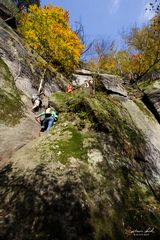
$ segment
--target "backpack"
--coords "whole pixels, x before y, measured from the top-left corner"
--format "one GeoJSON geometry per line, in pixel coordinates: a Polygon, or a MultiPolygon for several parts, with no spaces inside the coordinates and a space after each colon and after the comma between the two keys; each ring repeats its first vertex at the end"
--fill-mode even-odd
{"type": "Polygon", "coordinates": [[[54,119],[55,123],[58,119],[58,116],[57,115],[54,119]]]}
{"type": "Polygon", "coordinates": [[[54,119],[55,123],[58,119],[59,112],[58,114],[58,112],[54,112],[56,113],[56,115],[54,119]]]}

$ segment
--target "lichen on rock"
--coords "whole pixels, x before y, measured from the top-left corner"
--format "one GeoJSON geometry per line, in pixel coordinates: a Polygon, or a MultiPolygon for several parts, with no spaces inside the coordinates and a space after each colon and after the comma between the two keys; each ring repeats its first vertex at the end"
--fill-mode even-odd
{"type": "Polygon", "coordinates": [[[13,77],[10,72],[7,66],[1,58],[0,59],[0,70],[1,68],[0,77],[0,95],[1,99],[0,104],[0,119],[1,123],[5,121],[5,124],[9,124],[13,125],[19,122],[21,118],[23,115],[24,110],[24,106],[21,100],[20,93],[18,89],[16,88],[15,83],[13,77]]]}

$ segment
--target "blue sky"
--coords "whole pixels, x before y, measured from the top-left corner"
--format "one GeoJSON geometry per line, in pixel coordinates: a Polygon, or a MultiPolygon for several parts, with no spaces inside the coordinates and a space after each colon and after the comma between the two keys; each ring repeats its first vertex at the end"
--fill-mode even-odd
{"type": "Polygon", "coordinates": [[[76,21],[80,21],[84,27],[85,33],[87,37],[88,41],[95,39],[105,39],[116,40],[120,46],[120,34],[122,31],[122,29],[127,30],[136,23],[139,27],[140,26],[147,22],[151,16],[150,12],[146,12],[145,9],[149,0],[41,0],[41,5],[51,4],[56,6],[60,6],[69,11],[70,17],[70,23],[73,29],[76,21]]]}

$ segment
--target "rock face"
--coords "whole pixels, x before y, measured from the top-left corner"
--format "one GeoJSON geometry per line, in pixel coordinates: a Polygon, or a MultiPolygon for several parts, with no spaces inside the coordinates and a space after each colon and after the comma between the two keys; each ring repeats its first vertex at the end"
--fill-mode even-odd
{"type": "Polygon", "coordinates": [[[148,104],[149,102],[151,106],[152,105],[153,108],[156,116],[157,116],[157,119],[160,123],[160,80],[156,80],[158,81],[154,81],[149,87],[148,85],[146,89],[145,90],[145,94],[146,94],[145,98],[148,99],[148,104]]]}
{"type": "MultiPolygon", "coordinates": [[[[36,122],[34,114],[31,113],[31,95],[37,92],[44,70],[44,66],[46,66],[46,62],[39,56],[35,53],[33,54],[30,49],[26,48],[21,38],[0,18],[0,88],[0,95],[1,99],[0,104],[0,166],[3,166],[8,163],[9,159],[15,151],[23,146],[34,138],[38,137],[39,131],[39,127],[36,122]]],[[[47,97],[50,97],[51,92],[58,91],[65,88],[66,83],[64,82],[64,78],[51,67],[47,66],[46,75],[45,73],[43,88],[47,97]],[[60,77],[62,81],[59,81],[60,77]]]]}
{"type": "Polygon", "coordinates": [[[112,76],[108,74],[101,74],[99,75],[101,80],[105,87],[109,92],[114,93],[127,97],[127,92],[123,86],[123,84],[122,86],[123,82],[121,78],[117,76],[112,76]]]}
{"type": "Polygon", "coordinates": [[[102,93],[97,93],[93,98],[78,91],[72,94],[54,93],[53,100],[61,112],[58,122],[48,133],[26,145],[15,153],[9,165],[1,171],[0,185],[1,189],[1,221],[2,225],[1,232],[2,239],[88,239],[117,239],[132,238],[135,230],[143,223],[141,232],[150,227],[155,231],[149,235],[156,239],[159,235],[160,224],[159,219],[158,191],[160,150],[159,146],[160,134],[160,127],[141,102],[142,106],[131,101],[124,103],[102,93]]]}
{"type": "Polygon", "coordinates": [[[150,181],[153,186],[153,188],[156,188],[156,183],[157,181],[159,187],[160,165],[160,126],[156,120],[142,103],[140,100],[135,102],[129,100],[125,102],[123,102],[123,106],[125,106],[125,107],[130,114],[132,119],[139,130],[141,130],[144,136],[144,138],[146,142],[146,152],[150,154],[143,153],[140,158],[139,160],[142,161],[142,157],[144,162],[145,161],[148,168],[148,169],[145,170],[151,173],[152,173],[153,178],[149,177],[150,181]],[[146,116],[145,118],[144,116],[144,112],[146,116]]]}
{"type": "Polygon", "coordinates": [[[28,110],[29,108],[28,103],[28,99],[21,95],[16,86],[12,75],[10,72],[8,67],[0,57],[0,99],[1,97],[0,106],[0,166],[6,164],[11,156],[17,149],[21,147],[34,138],[38,136],[38,129],[37,124],[35,124],[34,116],[28,110]],[[25,105],[26,102],[26,107],[25,105]]]}
{"type": "Polygon", "coordinates": [[[63,76],[59,74],[50,66],[39,56],[30,49],[25,47],[25,45],[20,37],[0,18],[0,55],[3,60],[7,65],[13,77],[17,87],[20,90],[29,97],[33,94],[37,92],[41,79],[43,76],[44,69],[47,69],[45,73],[44,80],[44,84],[43,89],[48,97],[51,93],[65,88],[66,84],[63,76]],[[61,79],[61,81],[58,80],[61,79]]]}
{"type": "MultiPolygon", "coordinates": [[[[20,38],[7,26],[3,23],[0,29],[0,50],[1,54],[0,63],[0,93],[1,97],[0,134],[0,152],[1,160],[0,177],[0,239],[11,240],[75,240],[79,239],[86,240],[103,240],[134,239],[137,232],[148,235],[148,239],[160,239],[160,207],[159,203],[160,195],[160,126],[155,118],[140,99],[131,100],[123,86],[123,82],[114,76],[104,75],[97,76],[97,82],[104,86],[97,87],[95,93],[89,94],[78,89],[69,94],[59,90],[63,89],[68,81],[49,67],[45,76],[45,91],[49,94],[59,113],[59,119],[49,131],[38,138],[38,126],[34,119],[34,114],[30,112],[31,105],[29,97],[37,88],[40,80],[38,76],[43,74],[44,61],[37,56],[33,55],[24,48],[20,38]],[[109,79],[113,81],[109,86],[109,79]],[[1,44],[4,39],[6,43],[1,44]],[[54,94],[50,95],[53,90],[54,94]]],[[[93,77],[90,73],[82,71],[81,76],[93,77]]]]}
{"type": "Polygon", "coordinates": [[[97,85],[102,84],[105,89],[106,89],[107,93],[112,94],[117,94],[122,96],[127,97],[127,92],[123,86],[123,81],[120,77],[107,74],[97,74],[87,70],[83,69],[79,70],[78,69],[74,75],[73,73],[73,83],[76,87],[77,84],[79,86],[85,84],[85,82],[89,81],[89,80],[93,81],[94,78],[96,78],[98,83],[97,85]]]}
{"type": "Polygon", "coordinates": [[[81,69],[77,70],[76,71],[74,75],[73,73],[72,81],[74,86],[75,86],[79,85],[78,86],[82,85],[86,84],[84,83],[90,80],[93,81],[93,73],[90,71],[83,69],[79,70],[81,69]]]}

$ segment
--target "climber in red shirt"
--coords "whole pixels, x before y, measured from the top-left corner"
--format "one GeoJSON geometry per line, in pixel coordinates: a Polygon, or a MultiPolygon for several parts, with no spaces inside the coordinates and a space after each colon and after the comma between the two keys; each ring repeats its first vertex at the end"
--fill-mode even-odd
{"type": "Polygon", "coordinates": [[[73,86],[70,84],[68,84],[67,88],[67,92],[70,93],[73,91],[73,86]]]}

